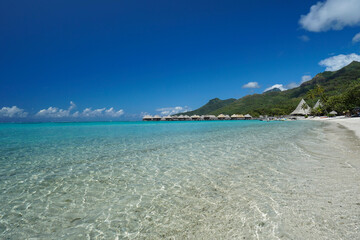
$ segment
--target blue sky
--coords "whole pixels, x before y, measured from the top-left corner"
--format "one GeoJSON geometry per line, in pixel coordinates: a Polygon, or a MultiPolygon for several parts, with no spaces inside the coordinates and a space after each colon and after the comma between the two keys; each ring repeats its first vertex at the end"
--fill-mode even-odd
{"type": "Polygon", "coordinates": [[[293,87],[325,70],[335,70],[354,60],[360,60],[360,4],[359,0],[328,0],[324,1],[302,0],[202,1],[74,1],[19,1],[0,1],[0,120],[25,120],[101,119],[128,120],[139,119],[144,113],[157,114],[172,113],[186,109],[196,109],[212,98],[239,98],[248,94],[259,93],[277,84],[284,89],[293,87]]]}

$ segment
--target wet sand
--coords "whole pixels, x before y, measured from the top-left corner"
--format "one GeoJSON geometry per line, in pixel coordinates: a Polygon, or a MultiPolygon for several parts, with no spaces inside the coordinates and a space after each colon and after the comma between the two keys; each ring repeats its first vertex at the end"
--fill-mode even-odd
{"type": "Polygon", "coordinates": [[[360,139],[360,118],[336,118],[334,119],[329,119],[330,122],[333,122],[341,125],[345,127],[354,132],[355,132],[356,136],[360,139]]]}

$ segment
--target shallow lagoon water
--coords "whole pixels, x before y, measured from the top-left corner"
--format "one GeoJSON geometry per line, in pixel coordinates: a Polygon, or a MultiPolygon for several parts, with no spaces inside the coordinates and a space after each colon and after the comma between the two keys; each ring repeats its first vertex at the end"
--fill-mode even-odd
{"type": "Polygon", "coordinates": [[[56,123],[30,124],[0,124],[0,239],[7,239],[254,239],[360,239],[360,158],[360,141],[349,131],[333,124],[305,121],[283,122],[236,121],[216,121],[208,122],[56,123]]]}

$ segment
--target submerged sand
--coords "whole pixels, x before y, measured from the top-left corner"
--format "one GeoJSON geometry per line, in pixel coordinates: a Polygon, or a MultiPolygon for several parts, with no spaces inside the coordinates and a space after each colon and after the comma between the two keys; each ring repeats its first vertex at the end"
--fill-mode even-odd
{"type": "Polygon", "coordinates": [[[327,121],[295,121],[281,122],[239,121],[217,122],[118,123],[87,123],[4,125],[0,130],[0,203],[0,239],[210,239],[360,239],[360,160],[360,141],[351,131],[341,125],[327,121]]]}

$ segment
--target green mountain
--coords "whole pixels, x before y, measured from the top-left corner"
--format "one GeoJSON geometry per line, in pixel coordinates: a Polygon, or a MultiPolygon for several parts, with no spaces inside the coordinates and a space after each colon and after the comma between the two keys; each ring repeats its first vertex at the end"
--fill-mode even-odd
{"type": "Polygon", "coordinates": [[[194,111],[186,112],[187,115],[193,115],[195,114],[200,115],[204,115],[217,110],[232,103],[236,101],[236,99],[232,98],[224,100],[222,100],[218,98],[211,99],[208,103],[194,111]]]}
{"type": "Polygon", "coordinates": [[[214,99],[199,109],[185,113],[190,115],[195,114],[201,115],[208,114],[212,114],[217,115],[222,113],[225,114],[235,114],[233,113],[245,114],[249,113],[254,116],[263,115],[283,115],[290,114],[295,108],[301,99],[304,98],[310,106],[314,105],[317,99],[307,99],[307,94],[310,90],[315,89],[319,84],[324,90],[324,92],[329,99],[336,98],[347,93],[351,87],[360,85],[360,62],[355,61],[347,66],[337,71],[333,72],[326,71],[318,74],[311,80],[306,82],[295,88],[280,92],[276,91],[267,92],[259,94],[248,95],[236,100],[232,99],[224,100],[214,99]]]}

